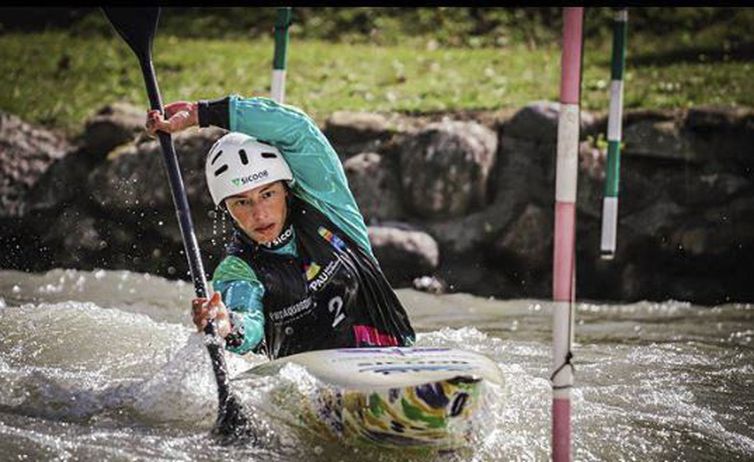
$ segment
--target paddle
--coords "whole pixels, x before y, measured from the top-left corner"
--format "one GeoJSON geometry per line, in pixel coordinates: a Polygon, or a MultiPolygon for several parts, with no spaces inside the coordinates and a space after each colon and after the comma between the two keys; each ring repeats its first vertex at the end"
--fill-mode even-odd
{"type": "MultiPolygon", "coordinates": [[[[164,112],[152,60],[152,45],[160,12],[159,8],[102,8],[106,16],[115,29],[137,56],[142,70],[150,103],[151,109],[164,112]]],[[[164,160],[178,219],[185,251],[187,256],[196,296],[204,298],[208,296],[207,283],[194,230],[186,194],[171,136],[167,133],[158,132],[164,160]]],[[[205,344],[208,350],[217,384],[219,404],[218,415],[214,431],[224,436],[240,436],[249,432],[248,422],[237,398],[230,391],[227,369],[221,342],[216,333],[214,322],[210,320],[205,329],[206,339],[205,344]]]]}

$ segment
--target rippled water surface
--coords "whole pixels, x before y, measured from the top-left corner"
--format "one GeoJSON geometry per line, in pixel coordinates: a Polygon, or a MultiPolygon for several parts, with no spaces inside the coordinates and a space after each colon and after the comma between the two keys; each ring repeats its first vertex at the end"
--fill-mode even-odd
{"type": "MultiPolygon", "coordinates": [[[[216,413],[216,391],[209,361],[200,337],[192,332],[187,307],[193,291],[191,285],[125,271],[93,271],[55,270],[41,276],[0,270],[0,460],[239,460],[282,461],[314,460],[447,461],[547,460],[549,456],[551,303],[540,300],[492,300],[460,294],[436,296],[409,290],[398,291],[419,334],[418,345],[462,348],[484,353],[499,363],[507,383],[493,409],[490,433],[471,450],[442,454],[416,454],[349,448],[317,440],[296,426],[285,401],[308,384],[305,370],[284,369],[278,376],[261,378],[253,388],[238,391],[250,406],[261,443],[256,446],[241,444],[225,447],[209,435],[216,413]]],[[[753,460],[754,452],[754,305],[706,307],[670,301],[621,305],[581,303],[577,308],[575,356],[576,386],[573,392],[573,450],[575,460],[753,460]]],[[[264,360],[257,356],[227,356],[232,375],[264,360]]]]}

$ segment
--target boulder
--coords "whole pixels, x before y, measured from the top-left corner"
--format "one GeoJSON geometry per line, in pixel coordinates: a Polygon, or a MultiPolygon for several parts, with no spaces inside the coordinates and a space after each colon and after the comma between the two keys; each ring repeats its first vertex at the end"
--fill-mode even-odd
{"type": "Polygon", "coordinates": [[[376,151],[382,143],[389,139],[394,130],[386,117],[380,114],[364,112],[336,111],[326,120],[323,132],[336,150],[340,156],[347,157],[365,151],[376,151]]]}
{"type": "Polygon", "coordinates": [[[606,153],[593,145],[587,141],[579,143],[579,168],[577,180],[577,206],[579,211],[593,217],[601,217],[604,189],[606,153]]]}
{"type": "MultiPolygon", "coordinates": [[[[154,230],[164,237],[176,242],[181,242],[173,201],[159,143],[154,140],[140,144],[131,144],[112,151],[107,160],[97,167],[88,177],[88,188],[93,201],[104,212],[113,214],[141,228],[154,230]]],[[[211,145],[226,132],[216,128],[194,129],[183,132],[174,137],[176,150],[197,236],[200,241],[212,237],[215,213],[215,207],[211,200],[206,183],[204,168],[205,157],[211,145]]]]}
{"type": "Polygon", "coordinates": [[[728,269],[724,265],[716,262],[734,261],[732,257],[740,249],[744,247],[754,247],[754,200],[750,197],[742,197],[723,205],[707,208],[703,214],[696,214],[677,225],[670,234],[669,238],[671,247],[683,250],[688,256],[695,257],[706,260],[705,267],[709,268],[714,265],[720,272],[728,269]]]}
{"type": "Polygon", "coordinates": [[[667,196],[667,191],[664,185],[672,173],[678,170],[664,165],[658,165],[650,159],[638,157],[626,157],[621,160],[621,167],[619,189],[619,217],[627,216],[650,207],[662,198],[667,196]]]}
{"type": "MultiPolygon", "coordinates": [[[[42,241],[47,246],[55,250],[55,260],[58,265],[63,267],[84,268],[91,268],[94,258],[107,247],[107,243],[97,228],[97,220],[84,209],[78,206],[73,206],[61,210],[60,214],[52,220],[52,224],[42,236],[42,241]]],[[[101,259],[105,254],[99,254],[101,259]]]]}
{"type": "Polygon", "coordinates": [[[508,298],[516,298],[532,296],[532,289],[539,281],[547,281],[547,274],[535,281],[522,273],[513,261],[500,258],[490,262],[490,249],[474,250],[461,254],[446,254],[443,248],[443,257],[441,265],[437,270],[435,274],[449,292],[471,293],[480,296],[492,296],[508,298]]]}
{"type": "MultiPolygon", "coordinates": [[[[502,128],[504,134],[509,137],[532,140],[538,143],[546,143],[555,144],[557,140],[557,131],[560,108],[560,103],[549,101],[537,101],[529,104],[517,112],[502,128]]],[[[580,114],[580,130],[582,134],[587,131],[587,128],[595,123],[595,118],[591,113],[582,110],[580,114]]]]}
{"type": "MultiPolygon", "coordinates": [[[[625,110],[623,117],[623,126],[625,127],[640,121],[649,121],[654,122],[678,120],[682,119],[683,115],[683,110],[665,109],[658,109],[634,108],[636,109],[625,110]]],[[[607,129],[607,125],[605,126],[605,134],[607,129]]],[[[607,124],[607,119],[605,122],[607,124]]]]}
{"type": "Polygon", "coordinates": [[[96,112],[97,113],[86,121],[84,131],[81,137],[82,146],[87,152],[104,157],[117,146],[133,141],[139,134],[143,133],[146,119],[146,109],[127,103],[118,102],[105,106],[96,112]]]}
{"type": "Polygon", "coordinates": [[[463,216],[484,206],[486,202],[490,170],[495,163],[497,147],[497,136],[492,130],[474,122],[460,122],[446,120],[442,122],[429,124],[408,140],[401,148],[400,158],[401,182],[405,205],[413,210],[418,216],[432,220],[463,216]]]}
{"type": "Polygon", "coordinates": [[[701,107],[690,109],[686,117],[685,128],[690,133],[695,156],[709,160],[704,165],[706,172],[713,173],[725,171],[749,177],[754,166],[754,157],[751,153],[754,145],[754,110],[750,108],[738,108],[701,107]]]}
{"type": "Polygon", "coordinates": [[[674,202],[664,197],[660,197],[654,203],[623,218],[619,222],[619,227],[628,226],[636,236],[646,236],[656,239],[662,239],[662,235],[666,235],[674,229],[678,220],[682,220],[686,214],[686,210],[674,202]]]}
{"type": "Polygon", "coordinates": [[[72,202],[84,203],[88,200],[85,191],[86,179],[93,167],[93,158],[86,152],[80,149],[68,154],[64,157],[53,162],[29,192],[27,202],[27,206],[30,211],[45,211],[64,206],[72,202]]]}
{"type": "Polygon", "coordinates": [[[384,157],[376,153],[369,152],[359,154],[346,160],[343,164],[350,188],[367,223],[376,223],[387,220],[396,220],[402,218],[403,212],[400,197],[400,181],[396,171],[384,157]]]}
{"type": "Polygon", "coordinates": [[[750,192],[754,187],[754,183],[748,179],[734,174],[722,172],[705,174],[697,172],[678,171],[669,174],[666,188],[671,198],[677,203],[684,206],[696,207],[728,203],[733,197],[750,192]]]}
{"type": "Polygon", "coordinates": [[[674,120],[667,120],[657,121],[651,120],[641,120],[625,127],[623,131],[623,141],[624,145],[623,156],[645,156],[662,160],[664,159],[681,162],[699,163],[704,159],[695,153],[688,138],[684,135],[674,120]]]}
{"type": "MultiPolygon", "coordinates": [[[[648,206],[666,192],[666,185],[668,177],[676,173],[678,169],[660,165],[646,158],[640,157],[623,157],[621,161],[621,168],[619,174],[619,217],[628,215],[648,206]]],[[[577,204],[578,212],[588,217],[601,220],[605,188],[606,172],[605,174],[606,152],[595,147],[589,142],[581,142],[579,153],[579,166],[577,192],[577,204]]]]}
{"type": "Polygon", "coordinates": [[[510,137],[504,134],[499,140],[498,159],[491,185],[495,202],[513,200],[520,202],[535,200],[540,202],[551,201],[554,196],[554,187],[556,162],[556,145],[548,143],[539,143],[532,140],[510,137]]]}
{"type": "Polygon", "coordinates": [[[482,248],[491,243],[500,232],[516,215],[518,211],[524,205],[511,201],[497,201],[480,211],[463,217],[427,224],[428,228],[433,236],[435,236],[442,249],[455,254],[462,254],[477,249],[482,248]]]}
{"type": "Polygon", "coordinates": [[[28,210],[27,198],[30,191],[51,165],[57,160],[65,156],[72,148],[71,144],[63,137],[42,127],[34,126],[25,122],[16,116],[0,111],[0,152],[2,152],[2,162],[0,162],[0,219],[9,218],[19,218],[24,216],[28,210]]]}
{"type": "Polygon", "coordinates": [[[515,218],[519,216],[527,205],[531,203],[538,204],[544,208],[552,207],[554,193],[554,145],[540,144],[533,141],[510,137],[503,135],[500,140],[498,159],[494,179],[491,183],[494,202],[478,212],[471,213],[459,218],[454,218],[433,223],[427,225],[442,247],[455,254],[465,253],[476,248],[487,248],[515,218]]]}
{"type": "Polygon", "coordinates": [[[527,270],[541,271],[546,270],[551,266],[552,258],[553,224],[553,210],[546,210],[530,203],[498,239],[493,243],[493,252],[506,261],[514,260],[521,267],[527,270]]]}
{"type": "Polygon", "coordinates": [[[415,278],[412,282],[412,287],[416,290],[429,293],[436,294],[441,294],[446,292],[447,288],[447,283],[441,279],[435,276],[423,276],[415,278]]]}
{"type": "MultiPolygon", "coordinates": [[[[527,188],[527,179],[534,176],[529,168],[533,164],[530,156],[508,155],[506,148],[501,148],[501,154],[506,153],[499,161],[505,166],[500,168],[497,191],[493,203],[481,210],[464,216],[427,224],[431,232],[436,238],[443,249],[455,254],[462,254],[477,248],[482,248],[491,244],[500,233],[528,203],[541,181],[534,180],[527,188]]],[[[501,142],[506,143],[505,138],[501,142]]]]}
{"type": "Polygon", "coordinates": [[[434,239],[427,233],[410,227],[380,226],[372,226],[367,229],[374,253],[389,281],[396,285],[410,285],[415,278],[430,274],[437,268],[439,261],[439,248],[434,239]]]}
{"type": "Polygon", "coordinates": [[[685,124],[688,129],[695,131],[727,130],[732,127],[744,125],[749,118],[754,115],[754,111],[750,108],[738,107],[696,106],[689,109],[686,117],[685,124]]]}

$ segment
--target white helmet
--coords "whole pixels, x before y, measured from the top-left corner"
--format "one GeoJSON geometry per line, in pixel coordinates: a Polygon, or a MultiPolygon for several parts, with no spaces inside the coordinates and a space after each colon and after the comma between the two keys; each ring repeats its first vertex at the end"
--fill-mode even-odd
{"type": "Polygon", "coordinates": [[[236,132],[231,132],[218,140],[212,147],[207,155],[205,168],[206,178],[210,193],[215,205],[219,205],[227,197],[245,192],[260,186],[282,180],[292,181],[293,177],[290,168],[277,148],[260,142],[250,136],[236,132]]]}

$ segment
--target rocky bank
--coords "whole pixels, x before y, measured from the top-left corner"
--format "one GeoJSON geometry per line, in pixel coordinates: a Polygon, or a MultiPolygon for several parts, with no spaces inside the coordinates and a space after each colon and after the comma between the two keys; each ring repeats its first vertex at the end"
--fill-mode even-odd
{"type": "MultiPolygon", "coordinates": [[[[411,117],[407,115],[336,112],[321,127],[341,157],[349,182],[366,220],[377,257],[393,284],[438,292],[467,292],[504,298],[551,298],[554,189],[558,104],[541,100],[516,111],[469,112],[411,117]]],[[[628,111],[624,118],[617,255],[612,261],[599,259],[600,218],[604,175],[606,116],[582,112],[577,218],[577,292],[579,299],[635,301],[677,299],[703,304],[754,301],[754,109],[708,107],[673,111],[628,111]]],[[[187,279],[187,267],[158,143],[143,134],[144,109],[116,103],[95,113],[75,140],[66,138],[0,111],[0,268],[40,271],[56,267],[125,269],[187,279]]],[[[231,228],[227,218],[213,208],[204,181],[203,156],[224,130],[197,128],[174,138],[207,271],[211,272],[217,264],[231,228]]]]}

